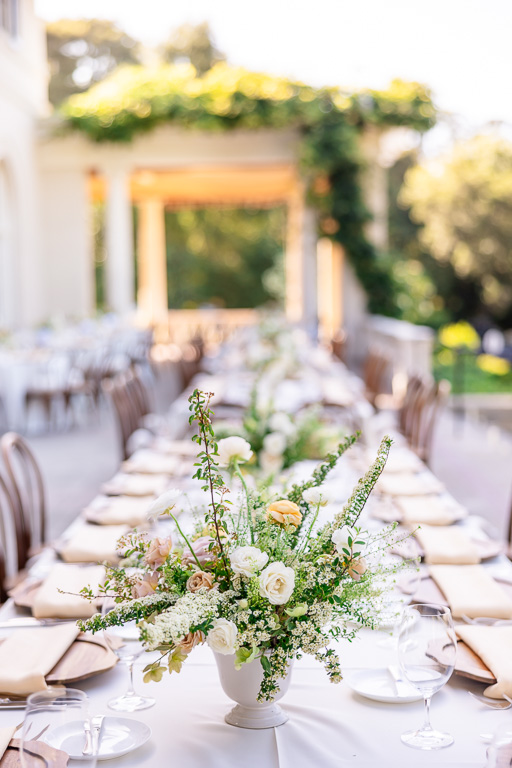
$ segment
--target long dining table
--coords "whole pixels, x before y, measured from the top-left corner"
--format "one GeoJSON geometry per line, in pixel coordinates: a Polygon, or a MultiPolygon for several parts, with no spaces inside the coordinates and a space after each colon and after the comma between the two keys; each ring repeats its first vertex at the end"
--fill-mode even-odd
{"type": "MultiPolygon", "coordinates": [[[[224,716],[233,705],[221,688],[213,655],[207,646],[196,647],[179,674],[165,675],[161,682],[142,683],[142,669],[148,660],[143,654],[136,663],[135,683],[138,690],[157,699],[153,708],[124,715],[128,718],[146,723],[153,731],[150,740],[136,751],[113,760],[112,765],[145,767],[230,768],[308,768],[313,765],[325,768],[354,765],[363,768],[427,765],[473,768],[485,766],[488,737],[507,716],[473,700],[466,691],[482,692],[482,684],[454,674],[432,701],[433,725],[454,735],[454,745],[439,751],[426,752],[411,749],[400,742],[402,732],[421,725],[423,718],[423,702],[387,703],[371,700],[353,691],[350,680],[362,670],[381,670],[397,663],[397,651],[392,642],[381,642],[389,637],[389,631],[361,630],[352,642],[343,640],[335,645],[341,659],[344,680],[336,685],[330,683],[319,663],[307,656],[295,662],[290,689],[280,704],[290,719],[281,727],[255,731],[236,728],[225,723],[224,716]]],[[[351,412],[368,419],[360,384],[339,364],[308,379],[310,391],[291,380],[276,395],[299,409],[305,400],[315,402],[314,384],[329,379],[331,389],[338,379],[346,407],[352,395],[351,412]]],[[[127,669],[120,663],[105,673],[73,684],[88,693],[92,714],[109,714],[107,701],[127,688],[127,669]]],[[[342,502],[361,473],[366,448],[355,451],[353,460],[343,456],[330,479],[331,488],[337,488],[339,498],[321,512],[327,518],[342,502]]],[[[223,389],[221,400],[238,406],[246,402],[250,387],[246,382],[237,388],[229,371],[222,377],[225,358],[195,382],[204,389],[223,389]]],[[[176,449],[186,436],[186,394],[175,403],[167,421],[168,432],[161,440],[171,440],[176,449]]],[[[29,615],[27,610],[16,606],[12,598],[0,610],[0,638],[17,631],[8,621],[29,615]]],[[[183,460],[182,475],[168,477],[169,487],[180,487],[196,503],[198,486],[186,479],[187,461],[183,460]]],[[[484,565],[512,582],[512,564],[500,553],[484,565]]],[[[58,556],[50,548],[33,564],[32,579],[44,575],[58,556]]],[[[0,702],[0,725],[17,725],[22,717],[20,710],[3,709],[0,702]]],[[[90,525],[82,514],[60,538],[65,542],[90,525]]],[[[373,529],[384,524],[370,515],[383,500],[378,494],[368,504],[365,521],[373,529]]],[[[293,469],[295,477],[305,476],[315,463],[307,462],[293,469]]],[[[192,519],[186,508],[180,516],[183,526],[192,519]]],[[[468,518],[461,525],[478,527],[480,521],[468,518]]],[[[169,522],[156,524],[167,532],[169,522]]],[[[425,466],[419,474],[431,476],[425,466]]]]}

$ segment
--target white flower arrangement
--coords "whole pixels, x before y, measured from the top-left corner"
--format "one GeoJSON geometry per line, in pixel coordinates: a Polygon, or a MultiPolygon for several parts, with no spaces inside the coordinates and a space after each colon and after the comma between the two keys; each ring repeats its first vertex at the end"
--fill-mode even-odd
{"type": "MultiPolygon", "coordinates": [[[[198,422],[199,434],[194,438],[201,446],[196,475],[210,492],[213,502],[196,532],[187,537],[172,514],[173,494],[166,497],[180,537],[174,544],[168,538],[151,541],[133,534],[126,543],[131,560],[139,558],[139,573],[111,569],[103,591],[116,594],[118,605],[106,616],[97,615],[80,626],[93,631],[137,619],[148,651],[160,650],[161,658],[145,667],[145,681],[161,679],[164,668],[177,673],[196,645],[205,642],[217,653],[233,655],[236,669],[247,663],[262,663],[263,677],[259,699],[272,700],[278,690],[278,683],[291,659],[309,653],[322,662],[332,683],[341,681],[340,661],[330,641],[343,637],[351,639],[357,630],[355,625],[374,626],[378,623],[383,575],[398,567],[385,565],[381,554],[396,541],[393,525],[375,538],[358,527],[359,516],[384,467],[392,440],[384,437],[375,462],[331,522],[318,527],[318,514],[327,497],[321,483],[356,436],[347,438],[315,471],[311,479],[270,502],[259,493],[247,490],[244,505],[237,515],[232,510],[219,466],[228,464],[241,477],[239,462],[249,459],[250,449],[242,438],[233,438],[215,443],[208,396],[196,390],[190,398],[191,420],[198,422]]],[[[166,500],[162,499],[153,508],[160,511],[166,500]]]]}

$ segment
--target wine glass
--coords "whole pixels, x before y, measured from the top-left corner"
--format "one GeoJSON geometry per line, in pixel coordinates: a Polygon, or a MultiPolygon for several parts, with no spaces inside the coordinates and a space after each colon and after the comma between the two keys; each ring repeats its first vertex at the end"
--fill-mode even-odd
{"type": "MultiPolygon", "coordinates": [[[[117,711],[130,712],[150,708],[156,703],[154,698],[142,696],[134,690],[133,677],[133,669],[135,660],[145,651],[140,636],[140,631],[135,620],[120,626],[110,626],[104,630],[103,634],[108,647],[117,655],[120,661],[128,667],[129,675],[129,683],[128,690],[121,696],[111,699],[108,703],[109,708],[117,711]]],[[[102,615],[104,616],[117,605],[113,598],[107,597],[103,600],[102,609],[102,615]]]]}
{"type": "Polygon", "coordinates": [[[40,768],[43,762],[48,768],[64,765],[62,753],[79,759],[82,768],[96,768],[97,760],[97,751],[93,750],[93,745],[90,735],[90,721],[87,695],[80,690],[55,687],[30,695],[27,699],[27,705],[22,733],[20,754],[22,768],[40,768]],[[41,753],[42,744],[49,745],[52,749],[41,753]]]}
{"type": "Polygon", "coordinates": [[[485,768],[500,768],[500,766],[510,766],[512,763],[512,728],[511,724],[507,722],[503,722],[499,726],[494,735],[490,746],[487,751],[487,759],[485,768]]]}
{"type": "Polygon", "coordinates": [[[453,743],[453,738],[450,734],[434,730],[430,722],[430,704],[433,694],[440,690],[450,677],[454,669],[456,653],[456,638],[450,610],[446,606],[431,604],[415,604],[405,609],[400,627],[398,643],[398,653],[401,669],[407,680],[423,694],[425,703],[425,720],[421,728],[404,733],[401,738],[402,742],[412,747],[427,750],[437,749],[449,746],[453,743]]]}

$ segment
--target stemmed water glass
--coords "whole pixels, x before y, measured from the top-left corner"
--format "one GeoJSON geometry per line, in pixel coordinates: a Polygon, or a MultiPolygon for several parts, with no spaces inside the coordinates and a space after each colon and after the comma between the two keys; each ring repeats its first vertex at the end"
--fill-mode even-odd
{"type": "Polygon", "coordinates": [[[83,752],[88,742],[87,731],[90,735],[90,721],[87,695],[83,691],[67,688],[55,687],[30,695],[27,700],[27,705],[22,733],[20,756],[22,768],[40,768],[43,763],[50,768],[67,764],[67,755],[79,758],[82,768],[95,768],[97,763],[97,753],[90,749],[90,754],[83,752]],[[54,750],[41,752],[42,744],[50,745],[54,750]],[[62,752],[66,753],[63,760],[62,752]]]}
{"type": "Polygon", "coordinates": [[[409,731],[403,734],[401,739],[406,745],[420,749],[429,750],[447,747],[453,743],[453,737],[449,734],[433,729],[430,722],[430,704],[433,694],[440,690],[449,679],[454,669],[456,654],[456,637],[450,610],[445,606],[433,604],[419,604],[406,607],[401,623],[398,642],[398,653],[401,669],[407,680],[423,694],[425,703],[425,719],[421,728],[409,731]]]}
{"type": "MultiPolygon", "coordinates": [[[[154,698],[142,696],[134,690],[133,677],[133,669],[136,659],[145,651],[140,636],[140,631],[135,620],[120,626],[110,626],[104,630],[104,637],[108,646],[118,657],[120,661],[128,667],[129,675],[129,683],[128,690],[121,696],[111,699],[108,703],[108,707],[114,710],[128,712],[150,708],[156,703],[154,698]]],[[[104,615],[114,608],[116,604],[113,598],[106,597],[103,601],[102,608],[102,614],[104,615]]]]}

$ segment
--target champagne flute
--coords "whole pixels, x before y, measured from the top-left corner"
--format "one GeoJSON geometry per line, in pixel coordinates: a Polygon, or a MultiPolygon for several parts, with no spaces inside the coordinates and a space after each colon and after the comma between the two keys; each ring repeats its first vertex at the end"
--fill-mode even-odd
{"type": "Polygon", "coordinates": [[[447,747],[453,743],[453,737],[449,734],[433,729],[430,722],[430,704],[433,694],[440,690],[449,679],[454,669],[456,654],[456,638],[450,610],[445,606],[433,604],[417,604],[406,607],[400,627],[398,645],[398,653],[401,669],[407,680],[423,694],[425,703],[425,719],[421,728],[405,732],[401,737],[402,743],[415,748],[429,750],[447,747]]]}
{"type": "MultiPolygon", "coordinates": [[[[109,708],[117,711],[128,712],[150,708],[156,703],[154,698],[142,696],[134,690],[133,675],[133,669],[135,661],[144,651],[143,643],[140,638],[140,631],[135,620],[120,626],[110,626],[104,630],[103,634],[108,647],[117,655],[120,661],[128,667],[129,675],[129,682],[128,689],[123,695],[111,699],[108,703],[109,708]]],[[[113,598],[107,597],[103,600],[102,615],[105,616],[116,604],[113,598]]]]}
{"type": "Polygon", "coordinates": [[[87,695],[83,692],[75,689],[56,687],[30,695],[27,699],[27,705],[22,733],[20,756],[22,768],[40,768],[43,762],[49,768],[63,765],[62,752],[79,759],[82,768],[96,768],[98,753],[93,751],[90,736],[90,721],[87,695]],[[48,745],[59,752],[47,751],[41,756],[41,744],[48,745]]]}

